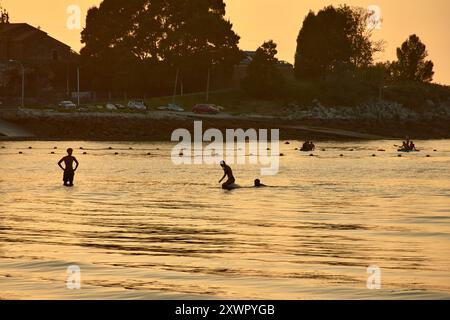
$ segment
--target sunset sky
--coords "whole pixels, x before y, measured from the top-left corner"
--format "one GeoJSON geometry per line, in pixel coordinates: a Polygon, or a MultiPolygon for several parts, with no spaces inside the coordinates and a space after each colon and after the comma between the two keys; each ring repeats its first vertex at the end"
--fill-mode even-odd
{"type": "MultiPolygon", "coordinates": [[[[279,58],[293,63],[296,45],[296,38],[304,17],[310,9],[316,11],[330,4],[337,5],[345,3],[351,5],[366,7],[370,5],[376,5],[380,7],[384,21],[381,29],[375,32],[376,39],[384,39],[387,43],[385,52],[378,56],[379,60],[394,59],[396,49],[411,33],[416,33],[428,47],[429,56],[435,63],[435,82],[442,83],[450,85],[450,38],[449,34],[450,26],[450,0],[444,0],[372,0],[368,1],[362,0],[330,1],[318,0],[226,0],[227,6],[227,17],[234,23],[234,29],[241,37],[240,48],[246,50],[254,50],[265,40],[272,39],[279,44],[279,58]]],[[[11,22],[26,22],[35,26],[39,26],[53,37],[68,44],[77,52],[81,47],[79,30],[69,30],[66,26],[67,15],[66,10],[69,5],[79,5],[82,11],[83,21],[89,7],[100,4],[101,0],[42,0],[38,1],[22,0],[0,0],[1,4],[10,12],[11,22]]]]}

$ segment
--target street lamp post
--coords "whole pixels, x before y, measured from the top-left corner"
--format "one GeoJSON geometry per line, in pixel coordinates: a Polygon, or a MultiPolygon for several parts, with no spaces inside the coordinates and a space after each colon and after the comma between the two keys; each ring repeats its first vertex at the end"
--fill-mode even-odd
{"type": "Polygon", "coordinates": [[[14,60],[8,60],[12,63],[17,63],[21,66],[22,72],[22,101],[21,105],[23,109],[24,106],[25,104],[25,70],[24,66],[20,61],[14,60]]]}
{"type": "Polygon", "coordinates": [[[383,98],[383,90],[388,88],[388,86],[380,86],[379,91],[379,101],[381,102],[383,98]]]}
{"type": "Polygon", "coordinates": [[[77,70],[77,106],[80,107],[80,68],[78,65],[77,70]]]}
{"type": "Polygon", "coordinates": [[[206,97],[206,102],[209,103],[210,89],[210,85],[211,71],[211,67],[208,68],[207,80],[206,97]]]}

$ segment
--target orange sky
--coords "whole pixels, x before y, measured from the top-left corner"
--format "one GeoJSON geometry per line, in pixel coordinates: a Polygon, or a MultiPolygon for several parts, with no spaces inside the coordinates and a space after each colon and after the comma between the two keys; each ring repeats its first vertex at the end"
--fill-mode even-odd
{"type": "MultiPolygon", "coordinates": [[[[303,19],[310,9],[317,10],[329,4],[337,5],[342,3],[366,7],[370,5],[377,5],[381,8],[384,21],[381,30],[375,32],[376,39],[381,38],[387,41],[386,53],[380,55],[380,59],[395,59],[395,49],[412,33],[418,34],[427,46],[431,58],[435,63],[435,82],[442,83],[450,85],[450,34],[450,0],[444,0],[348,0],[344,1],[304,0],[225,0],[227,4],[227,15],[234,25],[234,30],[242,37],[240,47],[245,50],[255,50],[264,40],[273,39],[279,44],[279,58],[293,63],[296,44],[296,38],[303,19]]],[[[68,44],[77,52],[81,47],[79,30],[69,30],[66,26],[67,15],[66,10],[69,5],[74,4],[81,6],[83,17],[83,23],[87,9],[91,6],[99,4],[101,0],[41,0],[37,1],[23,0],[0,0],[1,4],[10,12],[11,22],[27,22],[35,26],[39,26],[45,31],[56,38],[68,44]]]]}

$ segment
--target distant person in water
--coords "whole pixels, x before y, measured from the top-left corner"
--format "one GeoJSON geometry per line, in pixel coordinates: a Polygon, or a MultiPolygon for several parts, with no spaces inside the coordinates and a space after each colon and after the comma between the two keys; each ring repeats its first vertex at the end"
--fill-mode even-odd
{"type": "Polygon", "coordinates": [[[315,146],[313,142],[311,141],[306,141],[303,145],[301,149],[301,151],[313,151],[315,150],[315,146]]]}
{"type": "Polygon", "coordinates": [[[305,141],[301,149],[301,151],[309,151],[309,141],[305,141]]]}
{"type": "Polygon", "coordinates": [[[73,149],[69,148],[67,151],[68,155],[60,160],[58,163],[58,165],[64,172],[63,176],[64,186],[72,187],[73,185],[75,171],[76,171],[79,165],[79,163],[76,158],[72,156],[73,152],[73,149]],[[75,168],[73,167],[73,163],[76,163],[75,168]],[[62,165],[63,161],[65,164],[64,168],[62,165]]]}
{"type": "Polygon", "coordinates": [[[417,151],[416,147],[413,141],[410,141],[409,146],[409,150],[412,151],[417,151]]]}
{"type": "Polygon", "coordinates": [[[266,187],[266,185],[262,184],[260,180],[261,179],[255,179],[254,183],[254,187],[258,188],[262,187],[266,187]]]}
{"type": "Polygon", "coordinates": [[[218,182],[221,183],[226,177],[228,178],[226,182],[222,184],[222,188],[225,189],[230,189],[231,185],[232,185],[235,183],[235,179],[233,175],[232,169],[224,162],[226,161],[221,161],[220,164],[224,171],[224,175],[220,181],[218,182]]]}

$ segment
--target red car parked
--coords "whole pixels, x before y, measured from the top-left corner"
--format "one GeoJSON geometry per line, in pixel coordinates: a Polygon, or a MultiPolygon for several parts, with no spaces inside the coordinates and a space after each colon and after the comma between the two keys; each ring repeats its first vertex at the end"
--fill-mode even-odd
{"type": "Polygon", "coordinates": [[[193,107],[192,111],[196,113],[207,114],[216,114],[220,113],[220,111],[215,105],[207,104],[198,104],[193,107]]]}

